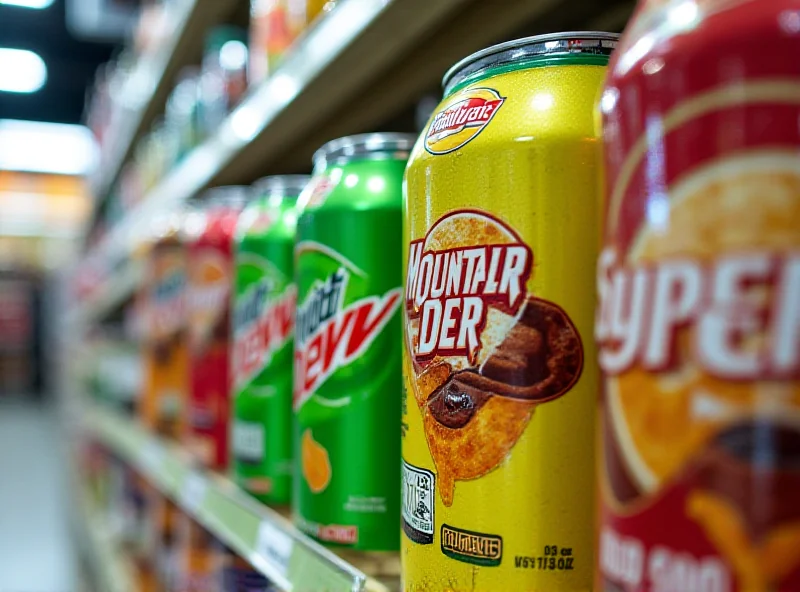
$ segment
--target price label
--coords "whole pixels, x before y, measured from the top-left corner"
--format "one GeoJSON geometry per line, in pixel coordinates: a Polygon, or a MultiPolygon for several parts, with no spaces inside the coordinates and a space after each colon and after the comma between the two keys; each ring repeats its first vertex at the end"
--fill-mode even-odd
{"type": "Polygon", "coordinates": [[[200,474],[196,472],[192,472],[187,477],[181,490],[181,501],[183,506],[192,513],[196,513],[205,499],[208,488],[207,480],[200,474]]]}
{"type": "Polygon", "coordinates": [[[160,472],[162,466],[164,455],[162,447],[156,443],[151,441],[147,441],[144,446],[141,454],[142,468],[148,473],[156,475],[160,472]]]}
{"type": "Polygon", "coordinates": [[[256,552],[261,556],[283,577],[287,576],[293,545],[293,541],[291,537],[270,522],[264,520],[259,527],[256,552]]]}

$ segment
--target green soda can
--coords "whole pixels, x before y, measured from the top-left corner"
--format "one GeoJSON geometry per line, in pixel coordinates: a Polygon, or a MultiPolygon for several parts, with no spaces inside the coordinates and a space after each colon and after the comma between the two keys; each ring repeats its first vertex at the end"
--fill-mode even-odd
{"type": "Polygon", "coordinates": [[[402,177],[415,137],[403,134],[377,133],[346,137],[327,143],[314,156],[314,177],[300,198],[302,213],[298,222],[295,275],[298,291],[296,323],[294,405],[297,446],[294,497],[295,518],[299,528],[321,542],[358,551],[390,551],[399,549],[401,368],[402,232],[402,177]]]}
{"type": "Polygon", "coordinates": [[[254,185],[254,198],[241,214],[237,226],[235,253],[235,288],[233,292],[233,375],[234,391],[232,436],[233,440],[233,471],[240,486],[263,502],[286,505],[290,501],[293,466],[292,407],[292,383],[294,318],[297,292],[294,282],[294,248],[297,217],[297,198],[309,180],[308,176],[268,176],[254,185]]]}

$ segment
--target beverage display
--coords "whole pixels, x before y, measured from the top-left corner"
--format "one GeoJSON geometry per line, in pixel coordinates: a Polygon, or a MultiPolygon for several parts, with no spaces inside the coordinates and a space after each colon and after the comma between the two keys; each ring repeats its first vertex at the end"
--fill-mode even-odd
{"type": "Polygon", "coordinates": [[[291,50],[300,37],[324,12],[328,12],[336,6],[336,0],[250,0],[251,13],[249,37],[250,55],[249,82],[253,85],[263,81],[279,67],[285,54],[291,50]]]}
{"type": "Polygon", "coordinates": [[[597,182],[599,162],[592,110],[617,36],[606,33],[582,32],[536,36],[488,48],[456,64],[444,78],[444,97],[415,145],[406,171],[403,300],[405,334],[402,463],[402,556],[405,590],[590,590],[593,567],[594,426],[598,380],[593,342],[594,272],[599,242],[597,182]]]}
{"type": "Polygon", "coordinates": [[[161,585],[161,589],[170,591],[179,589],[180,579],[180,565],[179,530],[183,517],[178,506],[153,488],[149,502],[150,514],[150,526],[152,533],[148,551],[150,558],[153,563],[157,579],[161,585]]]}
{"type": "Polygon", "coordinates": [[[187,311],[189,322],[190,366],[189,375],[190,384],[187,445],[192,454],[206,467],[224,471],[228,465],[231,376],[230,350],[231,336],[230,297],[234,271],[233,238],[238,218],[249,194],[246,187],[222,187],[210,190],[204,195],[197,210],[187,216],[186,229],[188,240],[188,288],[187,311]]]}
{"type": "Polygon", "coordinates": [[[605,237],[598,268],[599,306],[596,329],[603,380],[603,450],[599,467],[601,500],[597,590],[689,590],[699,592],[800,590],[800,510],[795,502],[800,486],[800,178],[800,148],[797,2],[786,0],[718,0],[642,3],[609,68],[609,77],[601,99],[606,166],[605,237]]]}
{"type": "Polygon", "coordinates": [[[200,132],[204,138],[215,133],[226,117],[240,102],[248,88],[248,62],[247,31],[234,26],[220,25],[211,30],[207,36],[199,87],[200,98],[198,112],[200,132]]]}
{"type": "Polygon", "coordinates": [[[151,531],[148,519],[152,508],[155,492],[151,484],[140,474],[131,469],[126,467],[125,488],[126,497],[123,508],[122,538],[129,546],[131,551],[132,565],[137,590],[144,592],[156,592],[158,587],[156,562],[149,552],[151,531]]]}
{"type": "Polygon", "coordinates": [[[159,434],[170,438],[179,439],[185,428],[183,423],[187,389],[188,359],[188,347],[186,331],[185,301],[187,288],[186,251],[181,235],[184,216],[180,212],[175,212],[155,223],[154,241],[146,260],[144,305],[146,322],[143,353],[145,372],[145,382],[140,404],[140,414],[145,426],[159,434]]]}
{"type": "Polygon", "coordinates": [[[201,525],[185,514],[181,517],[179,538],[181,542],[179,547],[181,555],[179,561],[179,585],[177,589],[181,592],[219,592],[221,588],[221,565],[223,557],[219,548],[212,535],[201,525]]]}
{"type": "Polygon", "coordinates": [[[328,11],[332,10],[335,4],[335,0],[287,0],[287,10],[289,26],[295,37],[299,37],[315,20],[324,11],[328,11]]]}
{"type": "Polygon", "coordinates": [[[233,302],[233,387],[235,392],[232,433],[235,477],[244,489],[264,502],[286,504],[290,502],[293,466],[292,397],[294,318],[297,294],[294,278],[294,250],[297,216],[297,197],[308,182],[309,176],[270,176],[254,186],[255,197],[240,216],[237,232],[235,254],[236,269],[233,302]]]}
{"type": "Polygon", "coordinates": [[[314,176],[299,200],[302,213],[298,222],[295,275],[298,293],[295,335],[294,405],[296,426],[296,471],[294,503],[298,527],[319,541],[362,551],[396,550],[399,546],[398,520],[400,499],[398,460],[400,455],[401,345],[400,307],[402,291],[401,258],[401,189],[403,170],[414,138],[403,134],[368,134],[338,139],[323,146],[314,156],[314,176]]]}
{"type": "Polygon", "coordinates": [[[249,76],[251,85],[264,81],[274,71],[284,54],[291,46],[295,39],[296,33],[291,27],[289,18],[288,5],[289,0],[251,0],[251,13],[249,37],[249,76]]]}

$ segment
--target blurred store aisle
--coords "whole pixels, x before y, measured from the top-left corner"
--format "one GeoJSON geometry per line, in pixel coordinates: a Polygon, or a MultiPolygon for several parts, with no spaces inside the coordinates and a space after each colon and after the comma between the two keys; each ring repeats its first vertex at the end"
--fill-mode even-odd
{"type": "Polygon", "coordinates": [[[74,592],[75,565],[69,534],[69,494],[66,469],[66,450],[54,408],[40,404],[17,402],[0,402],[0,592],[74,592]]]}

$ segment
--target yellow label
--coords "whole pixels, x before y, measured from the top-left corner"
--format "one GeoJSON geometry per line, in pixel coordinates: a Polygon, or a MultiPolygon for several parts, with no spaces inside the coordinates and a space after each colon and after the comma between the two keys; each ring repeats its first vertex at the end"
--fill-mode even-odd
{"type": "Polygon", "coordinates": [[[599,66],[573,65],[503,73],[475,83],[444,99],[415,148],[406,174],[405,275],[405,395],[403,409],[403,572],[406,591],[518,591],[589,590],[592,582],[594,509],[594,425],[598,380],[592,334],[594,307],[594,273],[598,243],[597,157],[591,107],[606,70],[599,66]]]}

